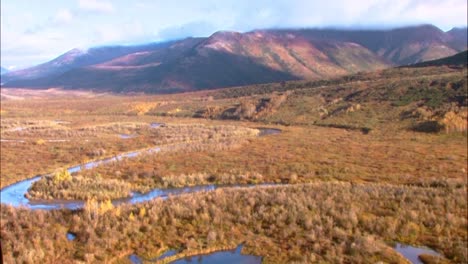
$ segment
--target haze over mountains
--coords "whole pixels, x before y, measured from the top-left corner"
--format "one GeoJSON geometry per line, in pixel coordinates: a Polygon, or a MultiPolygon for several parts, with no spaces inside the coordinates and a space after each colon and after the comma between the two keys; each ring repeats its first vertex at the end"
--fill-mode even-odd
{"type": "Polygon", "coordinates": [[[300,79],[315,79],[343,75],[363,71],[371,71],[388,67],[411,64],[450,56],[467,49],[467,28],[455,29],[445,32],[432,25],[424,25],[387,30],[296,29],[259,30],[243,33],[220,31],[206,38],[189,38],[177,41],[135,46],[122,46],[93,48],[86,51],[74,49],[49,62],[30,68],[7,73],[2,76],[3,87],[26,87],[30,88],[63,87],[67,89],[87,89],[120,92],[128,92],[132,91],[158,93],[168,93],[300,79]]]}
{"type": "Polygon", "coordinates": [[[0,74],[4,74],[8,72],[8,70],[6,68],[0,67],[0,74]]]}

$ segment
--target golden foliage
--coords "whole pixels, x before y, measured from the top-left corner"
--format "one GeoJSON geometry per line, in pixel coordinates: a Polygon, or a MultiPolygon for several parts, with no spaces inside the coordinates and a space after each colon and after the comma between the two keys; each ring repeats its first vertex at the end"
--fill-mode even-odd
{"type": "Polygon", "coordinates": [[[35,141],[35,144],[38,145],[43,145],[47,142],[43,139],[39,139],[35,141]]]}
{"type": "Polygon", "coordinates": [[[145,217],[146,213],[146,211],[145,207],[141,207],[139,211],[139,217],[141,218],[145,217]]]}
{"type": "MultiPolygon", "coordinates": [[[[104,214],[109,211],[111,211],[114,209],[114,205],[112,203],[110,199],[108,199],[102,202],[98,202],[95,198],[92,198],[85,201],[84,210],[91,219],[95,219],[99,216],[104,214]]],[[[114,215],[117,215],[117,213],[114,213],[114,215]]],[[[119,215],[121,213],[119,212],[118,212],[119,215]]]]}
{"type": "Polygon", "coordinates": [[[137,115],[143,115],[150,111],[151,110],[155,109],[159,104],[156,102],[140,102],[134,105],[133,106],[131,112],[136,112],[137,115]]]}
{"type": "Polygon", "coordinates": [[[58,184],[65,181],[70,181],[72,180],[72,176],[71,175],[68,171],[69,170],[64,169],[59,171],[58,171],[54,174],[53,178],[53,182],[54,184],[58,184]]]}
{"type": "Polygon", "coordinates": [[[468,111],[464,110],[457,113],[453,111],[450,111],[446,113],[441,121],[445,128],[446,133],[455,132],[463,132],[467,131],[467,123],[468,111]]]}
{"type": "Polygon", "coordinates": [[[135,217],[132,211],[129,216],[129,220],[132,221],[136,220],[135,219],[135,217]]]}
{"type": "Polygon", "coordinates": [[[107,212],[107,211],[111,211],[114,207],[110,199],[108,199],[104,201],[99,204],[99,214],[101,214],[101,215],[107,212]]]}

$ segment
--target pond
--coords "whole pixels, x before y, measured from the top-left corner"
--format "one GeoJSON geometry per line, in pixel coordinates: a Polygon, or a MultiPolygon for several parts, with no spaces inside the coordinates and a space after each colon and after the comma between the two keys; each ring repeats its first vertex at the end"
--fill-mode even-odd
{"type": "MultiPolygon", "coordinates": [[[[165,252],[160,256],[152,259],[148,259],[144,261],[154,262],[158,261],[170,256],[176,255],[179,252],[175,250],[169,250],[165,252]]],[[[130,261],[135,264],[143,263],[143,260],[137,255],[133,254],[129,256],[130,261]]]]}
{"type": "Polygon", "coordinates": [[[259,136],[263,136],[279,134],[282,132],[280,129],[272,128],[255,128],[261,131],[260,132],[258,135],[259,136]]]}
{"type": "Polygon", "coordinates": [[[164,127],[165,125],[165,123],[162,123],[154,122],[150,124],[150,127],[153,128],[164,127]]]}
{"type": "MultiPolygon", "coordinates": [[[[176,260],[170,263],[177,264],[190,264],[194,263],[207,264],[216,264],[220,263],[227,264],[258,264],[262,263],[262,256],[246,255],[241,254],[243,246],[242,244],[236,248],[232,250],[218,251],[207,254],[189,256],[176,260]]],[[[130,255],[129,258],[132,263],[136,264],[143,263],[142,259],[135,255],[130,255]]],[[[160,260],[165,257],[168,257],[163,255],[157,258],[150,260],[145,261],[154,261],[160,260]]],[[[170,252],[173,255],[178,252],[174,250],[170,252]]]]}
{"type": "Polygon", "coordinates": [[[18,131],[22,131],[27,129],[27,127],[17,127],[13,128],[7,131],[12,131],[13,132],[18,131]]]}
{"type": "Polygon", "coordinates": [[[119,134],[119,137],[122,139],[129,139],[137,137],[135,136],[137,135],[129,134],[119,134]]]}
{"type": "Polygon", "coordinates": [[[425,247],[418,247],[406,245],[398,243],[397,243],[394,249],[402,255],[413,264],[425,264],[419,259],[419,255],[425,254],[427,255],[438,256],[442,256],[439,253],[429,248],[425,247]]]}
{"type": "Polygon", "coordinates": [[[67,238],[67,240],[72,241],[76,238],[76,235],[70,232],[67,232],[66,236],[67,238]]]}

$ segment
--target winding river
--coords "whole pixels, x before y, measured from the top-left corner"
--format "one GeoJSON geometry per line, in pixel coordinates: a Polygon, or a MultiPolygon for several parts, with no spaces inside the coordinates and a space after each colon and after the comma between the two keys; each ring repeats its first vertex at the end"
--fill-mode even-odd
{"type": "MultiPolygon", "coordinates": [[[[41,209],[45,210],[66,209],[76,210],[84,207],[84,201],[78,200],[30,200],[24,196],[33,183],[41,179],[41,175],[21,181],[3,188],[0,192],[0,197],[1,203],[17,207],[23,206],[33,210],[41,209]]],[[[202,186],[198,186],[167,189],[160,189],[156,188],[149,192],[145,193],[134,192],[131,197],[118,199],[111,201],[115,205],[119,205],[123,203],[129,203],[133,204],[148,201],[157,198],[166,198],[170,195],[178,195],[186,193],[190,193],[206,191],[211,191],[220,188],[249,187],[257,186],[259,185],[231,185],[227,186],[207,185],[202,186]]],[[[114,162],[126,158],[133,158],[143,154],[156,153],[161,151],[161,147],[153,147],[153,148],[120,154],[113,157],[86,163],[70,167],[66,170],[71,173],[79,172],[80,170],[93,168],[103,164],[114,162]]],[[[257,128],[261,131],[257,136],[263,136],[277,134],[281,133],[282,130],[270,128],[257,128]]],[[[155,123],[159,127],[162,123],[155,123]]]]}
{"type": "MultiPolygon", "coordinates": [[[[84,207],[84,201],[76,200],[30,200],[24,196],[33,183],[41,179],[41,175],[21,181],[6,187],[0,190],[0,197],[1,203],[10,205],[16,207],[25,207],[34,210],[40,209],[45,210],[68,209],[75,210],[84,207]]],[[[220,188],[250,187],[276,185],[274,184],[257,184],[255,185],[208,185],[166,189],[160,189],[156,188],[149,192],[143,193],[134,192],[131,197],[118,199],[111,201],[115,205],[126,203],[134,204],[152,200],[156,198],[167,198],[168,196],[207,191],[211,191],[220,188]]],[[[243,245],[239,245],[235,250],[225,251],[220,251],[209,254],[197,255],[176,260],[172,263],[192,263],[196,262],[201,263],[249,263],[256,264],[262,262],[262,257],[258,256],[244,255],[240,254],[243,245]]],[[[154,147],[149,149],[141,150],[120,154],[113,157],[86,163],[67,168],[68,172],[73,173],[86,169],[90,169],[101,165],[117,161],[126,158],[133,158],[143,154],[156,153],[161,151],[161,147],[154,147]]],[[[427,248],[419,248],[405,245],[397,244],[395,250],[400,253],[412,263],[421,263],[418,257],[421,254],[427,254],[440,256],[440,254],[427,248]]],[[[281,130],[272,128],[256,128],[261,131],[257,136],[264,136],[277,134],[281,133],[281,130]]],[[[129,258],[132,263],[142,263],[142,259],[135,255],[130,255],[129,258]]],[[[156,261],[166,257],[177,253],[177,251],[170,251],[163,255],[150,261],[156,261]]],[[[151,127],[156,128],[166,125],[161,123],[151,123],[151,127]]],[[[71,233],[67,233],[67,239],[71,240],[75,240],[75,235],[71,233]]]]}

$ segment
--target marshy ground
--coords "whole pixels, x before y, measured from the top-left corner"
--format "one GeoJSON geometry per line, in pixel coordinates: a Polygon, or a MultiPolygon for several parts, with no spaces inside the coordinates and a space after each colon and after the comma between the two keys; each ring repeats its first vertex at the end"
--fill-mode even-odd
{"type": "Polygon", "coordinates": [[[264,263],[374,263],[380,261],[388,263],[405,263],[404,258],[391,248],[394,242],[428,246],[443,254],[445,262],[462,263],[467,261],[467,204],[466,69],[441,68],[399,69],[320,82],[293,82],[178,95],[121,95],[31,91],[33,98],[24,97],[26,91],[2,90],[1,121],[1,187],[39,174],[52,173],[50,177],[39,180],[28,194],[31,199],[88,199],[85,209],[75,211],[63,210],[45,211],[1,205],[1,243],[5,263],[71,262],[75,261],[129,263],[128,255],[135,253],[149,259],[171,248],[180,252],[169,261],[179,257],[235,247],[244,242],[242,252],[263,257],[264,263]],[[131,205],[114,206],[107,200],[127,196],[132,191],[214,184],[219,185],[256,184],[275,183],[282,185],[218,189],[214,191],[188,194],[131,205]],[[60,169],[87,162],[160,145],[161,151],[111,163],[70,175],[60,175],[60,169]],[[282,133],[261,137],[257,136],[259,127],[279,128],[282,133]],[[75,240],[67,241],[67,231],[77,236],[75,240]],[[152,127],[153,122],[164,123],[164,126],[152,127]],[[124,139],[121,134],[133,136],[124,139]]]}

